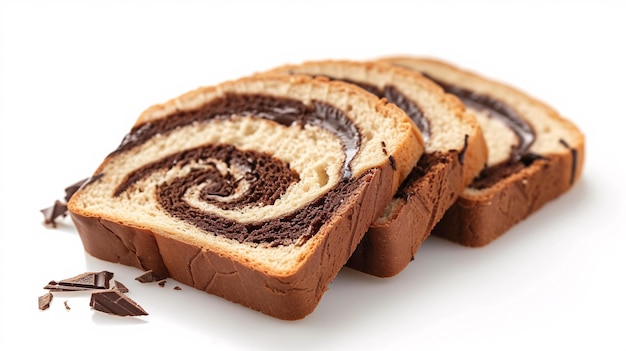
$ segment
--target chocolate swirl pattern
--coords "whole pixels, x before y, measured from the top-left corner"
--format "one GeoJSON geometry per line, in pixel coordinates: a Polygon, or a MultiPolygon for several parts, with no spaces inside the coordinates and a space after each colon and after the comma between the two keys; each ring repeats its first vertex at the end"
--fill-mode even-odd
{"type": "Polygon", "coordinates": [[[311,312],[332,280],[364,234],[368,226],[383,209],[424,150],[419,133],[408,117],[398,108],[347,84],[323,80],[277,75],[249,77],[195,90],[144,112],[116,150],[112,151],[96,171],[97,177],[75,193],[67,204],[86,251],[99,258],[134,266],[176,279],[181,282],[282,319],[300,319],[311,312]]]}
{"type": "MultiPolygon", "coordinates": [[[[535,133],[531,125],[512,108],[504,102],[490,96],[473,91],[469,89],[446,83],[425,74],[424,75],[435,82],[442,87],[445,91],[454,95],[461,99],[466,107],[478,115],[486,116],[489,119],[494,119],[503,124],[514,134],[517,140],[511,144],[510,152],[506,160],[497,159],[496,161],[490,160],[491,165],[503,162],[507,162],[511,163],[519,161],[528,154],[531,146],[535,140],[535,133]]],[[[483,119],[483,125],[486,126],[488,122],[483,119]]],[[[494,151],[500,148],[491,147],[494,151]]]]}
{"type": "MultiPolygon", "coordinates": [[[[294,195],[288,193],[291,187],[291,193],[301,193],[300,174],[290,168],[289,163],[274,157],[270,153],[251,150],[241,150],[231,145],[217,144],[208,144],[166,155],[128,173],[125,178],[115,189],[114,198],[126,193],[131,198],[138,192],[145,191],[146,187],[138,184],[149,183],[148,179],[155,173],[162,180],[152,187],[161,208],[172,216],[206,232],[242,242],[275,246],[297,243],[301,245],[317,231],[326,218],[317,220],[315,225],[303,224],[303,219],[312,213],[324,218],[324,206],[336,207],[341,201],[332,191],[321,201],[316,201],[297,208],[287,208],[276,203],[281,198],[283,202],[294,195]],[[279,208],[280,217],[273,218],[265,213],[265,208],[279,208]],[[241,222],[239,212],[256,213],[259,220],[248,218],[241,222]]],[[[358,153],[361,139],[358,129],[344,113],[330,104],[313,100],[310,107],[297,100],[260,95],[230,93],[192,111],[181,111],[165,119],[137,126],[126,136],[114,154],[126,152],[147,143],[157,136],[167,136],[177,131],[193,128],[194,124],[216,121],[223,124],[238,123],[236,119],[248,119],[274,122],[278,128],[300,130],[308,128],[317,134],[326,133],[336,140],[334,146],[341,145],[344,155],[341,167],[341,178],[351,178],[350,163],[358,153]]],[[[333,176],[325,174],[316,185],[330,189],[341,185],[340,177],[334,177],[334,184],[327,181],[333,176]]],[[[304,143],[301,147],[316,147],[304,143]]]]}

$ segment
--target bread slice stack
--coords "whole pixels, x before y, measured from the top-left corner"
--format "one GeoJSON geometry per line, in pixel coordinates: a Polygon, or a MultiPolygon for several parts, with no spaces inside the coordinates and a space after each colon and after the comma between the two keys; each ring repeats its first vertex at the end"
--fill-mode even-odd
{"type": "Polygon", "coordinates": [[[97,258],[148,270],[277,318],[288,320],[302,319],[313,311],[343,265],[383,278],[397,275],[408,265],[426,237],[432,233],[468,246],[484,246],[552,199],[569,190],[581,176],[584,153],[584,137],[575,126],[546,105],[513,88],[436,60],[407,57],[389,57],[368,62],[331,60],[289,65],[208,87],[202,87],[148,109],[140,115],[117,149],[113,150],[66,204],[87,252],[97,258]]]}
{"type": "Polygon", "coordinates": [[[456,95],[477,117],[487,141],[489,156],[487,164],[480,174],[464,191],[434,230],[434,234],[466,246],[475,247],[485,246],[552,200],[569,190],[581,177],[583,167],[585,138],[581,131],[571,122],[558,114],[553,108],[520,90],[442,61],[428,58],[404,57],[386,57],[382,61],[421,72],[444,88],[446,92],[456,95]]]}
{"type": "Polygon", "coordinates": [[[398,107],[349,84],[302,76],[267,75],[243,78],[196,90],[144,111],[119,146],[106,157],[90,179],[70,198],[68,208],[87,252],[98,258],[153,271],[158,276],[167,277],[281,319],[291,320],[303,318],[314,310],[328,286],[355,249],[371,223],[378,217],[422,154],[424,147],[420,132],[406,114],[398,107]]]}
{"type": "Polygon", "coordinates": [[[421,245],[447,210],[481,170],[487,159],[487,147],[477,120],[472,114],[467,113],[462,103],[454,96],[446,93],[438,86],[417,72],[383,63],[340,60],[307,61],[297,65],[286,65],[269,71],[273,73],[303,74],[351,83],[402,108],[419,128],[425,141],[425,153],[413,168],[411,173],[386,207],[384,213],[373,223],[348,262],[348,266],[379,277],[390,277],[399,273],[409,264],[421,245]]]}

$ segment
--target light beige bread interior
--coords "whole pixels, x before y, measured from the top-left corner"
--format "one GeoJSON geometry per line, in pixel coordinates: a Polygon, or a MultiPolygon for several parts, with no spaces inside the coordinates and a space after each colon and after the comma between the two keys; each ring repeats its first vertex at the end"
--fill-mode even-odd
{"type": "Polygon", "coordinates": [[[361,62],[345,60],[322,60],[282,66],[268,71],[272,73],[304,74],[349,82],[362,88],[403,108],[418,126],[425,141],[425,154],[391,201],[387,205],[384,213],[371,226],[349,261],[348,266],[379,277],[389,277],[397,274],[407,266],[426,237],[463,190],[478,174],[487,160],[487,148],[476,118],[465,111],[465,107],[456,97],[444,93],[441,88],[415,71],[378,62],[361,62]]]}
{"type": "Polygon", "coordinates": [[[378,99],[349,84],[300,76],[267,75],[242,78],[210,87],[200,88],[144,111],[120,146],[105,159],[88,182],[69,200],[68,207],[87,252],[99,258],[148,270],[281,319],[300,319],[312,312],[333,278],[348,259],[369,226],[381,213],[423,152],[423,143],[420,133],[404,112],[394,105],[378,99]],[[267,223],[280,228],[293,226],[304,233],[300,236],[280,239],[251,239],[246,236],[264,232],[267,223]],[[353,126],[360,139],[355,149],[348,148],[350,141],[319,121],[324,118],[343,127],[353,126]],[[309,111],[312,120],[279,121],[267,116],[295,114],[294,107],[283,101],[298,103],[309,111]],[[273,175],[276,169],[286,169],[284,187],[273,191],[274,178],[265,179],[252,165],[273,175]],[[181,179],[210,173],[220,180],[196,178],[180,193],[175,185],[181,179]],[[280,195],[274,199],[246,203],[254,190],[269,188],[266,196],[280,195]],[[215,218],[212,223],[196,222],[198,217],[215,218]],[[181,204],[182,214],[169,207],[171,203],[181,204]],[[190,219],[180,217],[192,212],[199,215],[190,219]],[[221,229],[213,226],[223,220],[227,223],[221,229]],[[234,231],[233,237],[226,237],[222,231],[234,231]],[[264,103],[248,107],[256,98],[264,103]],[[162,195],[172,187],[173,195],[162,195]],[[229,227],[245,228],[243,233],[229,227]],[[230,110],[235,101],[240,106],[230,110]]]}
{"type": "MultiPolygon", "coordinates": [[[[458,200],[435,229],[435,234],[467,246],[484,246],[553,199],[570,189],[581,177],[584,159],[585,137],[575,125],[546,104],[513,87],[435,59],[410,57],[387,57],[382,61],[420,72],[442,85],[444,89],[461,97],[470,111],[477,116],[487,141],[489,156],[486,167],[478,178],[467,187],[458,200]],[[475,100],[496,102],[496,111],[519,116],[524,125],[535,133],[534,140],[519,137],[511,126],[492,116],[499,114],[481,107],[475,100]]],[[[527,131],[522,131],[521,135],[527,135],[527,131]]]]}

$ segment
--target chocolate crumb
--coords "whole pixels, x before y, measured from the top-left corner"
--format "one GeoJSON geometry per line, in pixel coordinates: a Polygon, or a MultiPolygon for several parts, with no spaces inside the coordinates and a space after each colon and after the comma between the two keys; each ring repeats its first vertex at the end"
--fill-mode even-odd
{"type": "Polygon", "coordinates": [[[93,309],[102,312],[119,316],[138,316],[149,315],[146,311],[134,301],[126,295],[118,290],[113,289],[103,291],[93,292],[91,296],[90,305],[93,309]]]}
{"type": "Polygon", "coordinates": [[[53,295],[49,292],[41,296],[39,296],[38,300],[39,308],[40,310],[44,310],[48,309],[53,298],[53,295]]]}
{"type": "Polygon", "coordinates": [[[166,280],[162,280],[158,282],[158,284],[160,287],[164,287],[166,283],[166,280]]]}
{"type": "Polygon", "coordinates": [[[181,290],[183,289],[179,286],[174,286],[173,289],[176,290],[181,290]]]}
{"type": "Polygon", "coordinates": [[[393,170],[396,170],[397,169],[396,164],[395,158],[391,155],[390,154],[388,158],[393,170]]]}
{"type": "Polygon", "coordinates": [[[113,273],[106,271],[102,271],[100,272],[87,272],[74,277],[62,280],[58,282],[54,281],[49,282],[44,288],[45,289],[56,291],[77,291],[105,289],[109,289],[109,280],[113,277],[113,273]]]}
{"type": "Polygon", "coordinates": [[[44,224],[52,226],[54,228],[56,228],[56,222],[55,222],[58,217],[65,217],[67,214],[67,205],[59,200],[56,200],[53,206],[46,208],[40,210],[44,216],[44,224]]]}
{"type": "Polygon", "coordinates": [[[142,283],[146,283],[153,282],[165,279],[165,277],[160,276],[151,270],[149,270],[134,279],[142,283]]]}
{"type": "Polygon", "coordinates": [[[69,305],[67,299],[66,301],[65,299],[64,304],[66,311],[70,311],[71,309],[69,305]]]}

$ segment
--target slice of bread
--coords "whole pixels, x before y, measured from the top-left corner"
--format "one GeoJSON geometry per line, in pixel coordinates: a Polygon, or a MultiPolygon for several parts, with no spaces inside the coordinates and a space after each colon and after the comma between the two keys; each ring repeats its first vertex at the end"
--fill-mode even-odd
{"type": "Polygon", "coordinates": [[[579,129],[572,123],[558,114],[552,107],[512,87],[435,59],[408,57],[387,57],[382,61],[415,70],[422,73],[442,86],[447,92],[457,95],[478,118],[488,144],[489,158],[485,169],[464,191],[456,203],[446,214],[432,233],[467,246],[478,247],[486,245],[550,201],[567,191],[580,179],[583,167],[585,138],[579,129]]]}
{"type": "Polygon", "coordinates": [[[306,77],[281,75],[242,78],[210,87],[200,88],[145,111],[117,149],[107,156],[89,181],[70,198],[68,208],[87,252],[98,258],[153,271],[158,276],[167,277],[281,319],[301,319],[313,311],[332,280],[347,261],[369,226],[382,212],[423,152],[423,142],[419,131],[403,111],[348,84],[306,77]]]}
{"type": "Polygon", "coordinates": [[[403,109],[420,129],[425,141],[425,152],[384,212],[371,226],[349,261],[348,266],[369,274],[381,277],[395,276],[408,265],[427,236],[464,189],[478,174],[487,160],[487,148],[481,130],[475,117],[465,112],[465,107],[456,97],[444,93],[441,88],[417,72],[381,63],[340,60],[308,61],[297,65],[285,65],[269,71],[273,73],[304,74],[348,82],[357,85],[375,95],[394,103],[403,109]]]}

